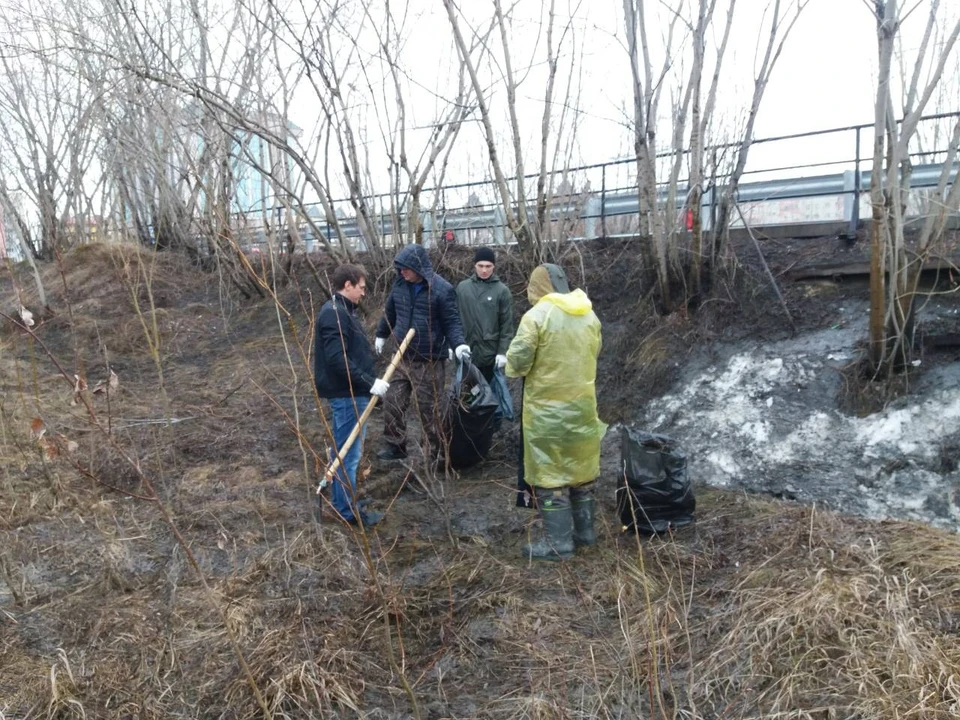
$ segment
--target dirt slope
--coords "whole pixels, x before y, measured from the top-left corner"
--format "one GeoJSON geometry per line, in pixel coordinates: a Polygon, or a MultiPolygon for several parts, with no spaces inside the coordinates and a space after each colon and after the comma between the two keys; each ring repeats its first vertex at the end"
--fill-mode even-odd
{"type": "MultiPolygon", "coordinates": [[[[669,538],[639,540],[621,533],[612,498],[618,460],[615,434],[605,440],[600,543],[565,564],[528,565],[518,554],[534,516],[514,506],[516,429],[504,428],[486,464],[454,476],[367,461],[363,467],[363,491],[388,518],[373,534],[359,534],[325,513],[314,523],[313,488],[327,447],[309,373],[310,317],[323,300],[306,267],[279,290],[280,310],[273,302],[241,303],[214,279],[171,257],[127,249],[87,247],[44,275],[54,314],[27,334],[6,320],[0,330],[0,664],[0,712],[10,717],[181,718],[313,717],[426,718],[755,718],[946,718],[959,711],[960,581],[950,572],[960,554],[958,537],[920,524],[864,520],[703,484],[708,469],[694,454],[706,435],[689,435],[698,483],[698,524],[669,538]]],[[[767,284],[745,266],[743,281],[695,314],[656,318],[648,311],[626,243],[596,243],[562,257],[573,279],[589,291],[606,331],[598,388],[605,420],[654,419],[676,397],[671,430],[683,429],[681,418],[706,416],[708,398],[683,394],[710,362],[726,363],[731,354],[723,342],[786,340],[791,330],[767,284]]],[[[783,289],[799,332],[827,333],[838,317],[838,295],[792,285],[783,289]]],[[[454,248],[437,260],[439,271],[454,280],[469,268],[470,252],[454,248]]],[[[508,257],[499,264],[522,309],[524,280],[508,257]]],[[[382,420],[374,415],[367,456],[377,445],[382,420]]],[[[15,275],[28,307],[34,306],[27,278],[15,275]]],[[[10,285],[3,284],[3,308],[16,307],[10,285]]]]}

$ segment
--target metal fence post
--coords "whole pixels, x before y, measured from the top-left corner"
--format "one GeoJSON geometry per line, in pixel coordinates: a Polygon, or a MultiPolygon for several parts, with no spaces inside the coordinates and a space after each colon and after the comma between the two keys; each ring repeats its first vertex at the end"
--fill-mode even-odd
{"type": "Polygon", "coordinates": [[[711,232],[715,235],[717,231],[716,224],[717,206],[716,202],[718,165],[717,148],[713,147],[711,154],[711,166],[712,164],[711,177],[710,210],[709,209],[710,225],[711,232]]]}
{"type": "Polygon", "coordinates": [[[601,191],[600,209],[601,231],[601,236],[606,239],[607,236],[607,232],[605,208],[606,172],[607,165],[605,162],[602,166],[601,191]]]}
{"type": "Polygon", "coordinates": [[[855,154],[854,187],[854,192],[851,215],[848,231],[848,237],[856,240],[857,232],[859,226],[861,186],[860,148],[861,140],[861,127],[858,126],[855,131],[855,141],[856,145],[855,154]]]}

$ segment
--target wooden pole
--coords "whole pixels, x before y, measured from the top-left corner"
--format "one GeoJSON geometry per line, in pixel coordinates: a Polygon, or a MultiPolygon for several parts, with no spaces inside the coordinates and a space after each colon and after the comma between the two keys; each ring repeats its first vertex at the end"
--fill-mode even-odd
{"type": "MultiPolygon", "coordinates": [[[[341,447],[337,449],[336,456],[326,471],[317,489],[317,495],[328,484],[341,464],[341,460],[347,453],[359,436],[364,424],[368,419],[379,400],[379,396],[373,396],[351,433],[341,447]]],[[[389,382],[398,365],[415,334],[415,330],[411,327],[392,359],[382,378],[385,382],[389,382]]]]}

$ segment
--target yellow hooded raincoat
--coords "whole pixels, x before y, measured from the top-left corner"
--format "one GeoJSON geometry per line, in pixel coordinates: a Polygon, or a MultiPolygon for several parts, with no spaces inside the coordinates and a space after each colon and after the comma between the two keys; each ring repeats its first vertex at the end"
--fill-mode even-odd
{"type": "Polygon", "coordinates": [[[599,474],[600,442],[608,427],[598,419],[595,386],[597,357],[601,348],[601,325],[586,294],[579,290],[569,292],[563,272],[558,266],[542,265],[534,270],[528,286],[528,298],[533,306],[521,319],[517,332],[507,352],[507,376],[524,378],[523,413],[524,469],[527,483],[536,487],[551,488],[582,485],[594,481],[599,474]]]}

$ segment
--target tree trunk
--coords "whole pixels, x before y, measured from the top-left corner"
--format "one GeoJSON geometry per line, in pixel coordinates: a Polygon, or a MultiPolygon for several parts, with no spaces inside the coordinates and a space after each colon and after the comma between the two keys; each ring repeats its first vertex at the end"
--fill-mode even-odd
{"type": "Polygon", "coordinates": [[[882,186],[888,111],[890,100],[890,75],[895,37],[898,30],[899,20],[896,0],[887,0],[883,17],[878,17],[879,74],[875,107],[873,169],[871,173],[871,198],[872,212],[871,235],[870,309],[869,330],[869,356],[871,364],[876,372],[884,370],[887,345],[885,327],[886,293],[886,254],[890,235],[889,210],[890,187],[885,192],[882,186]]]}

